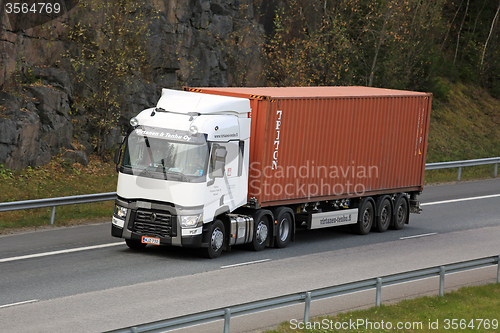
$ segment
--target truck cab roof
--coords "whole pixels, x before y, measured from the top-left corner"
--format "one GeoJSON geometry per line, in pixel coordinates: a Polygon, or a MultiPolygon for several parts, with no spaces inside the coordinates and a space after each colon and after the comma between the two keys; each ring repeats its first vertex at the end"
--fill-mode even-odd
{"type": "Polygon", "coordinates": [[[170,112],[186,114],[195,113],[200,115],[217,114],[235,114],[239,116],[244,116],[251,111],[249,99],[244,98],[214,95],[168,89],[162,89],[162,95],[157,104],[157,108],[160,108],[170,112]]]}

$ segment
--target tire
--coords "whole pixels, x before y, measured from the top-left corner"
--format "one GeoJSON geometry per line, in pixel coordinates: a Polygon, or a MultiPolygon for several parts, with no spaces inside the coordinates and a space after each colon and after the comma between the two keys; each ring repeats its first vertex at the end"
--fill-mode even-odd
{"type": "Polygon", "coordinates": [[[409,212],[408,207],[408,202],[406,196],[402,194],[401,193],[398,197],[397,195],[396,202],[394,208],[394,221],[392,227],[396,230],[401,230],[403,227],[408,221],[408,217],[409,212]]]}
{"type": "Polygon", "coordinates": [[[378,205],[378,215],[376,221],[376,225],[375,229],[379,232],[385,232],[389,227],[391,223],[393,214],[392,213],[392,207],[390,199],[386,197],[382,201],[380,205],[378,205]]]}
{"type": "Polygon", "coordinates": [[[357,233],[361,235],[365,235],[369,233],[374,221],[375,216],[375,212],[373,202],[368,198],[364,198],[361,202],[359,209],[358,217],[358,221],[356,227],[357,233]]]}
{"type": "Polygon", "coordinates": [[[261,216],[255,221],[253,239],[250,244],[250,248],[254,251],[260,251],[264,249],[266,245],[268,239],[271,234],[269,216],[262,214],[257,214],[261,216]]]}
{"type": "Polygon", "coordinates": [[[137,250],[141,250],[145,248],[147,244],[143,243],[142,243],[138,240],[129,239],[125,239],[126,244],[130,249],[137,250]]]}
{"type": "Polygon", "coordinates": [[[279,209],[275,212],[275,218],[277,222],[277,233],[275,237],[275,246],[279,248],[285,248],[291,240],[293,233],[293,229],[294,223],[293,215],[289,209],[283,208],[279,209]]]}
{"type": "Polygon", "coordinates": [[[208,247],[203,249],[204,254],[206,258],[215,259],[221,255],[224,244],[226,238],[224,224],[219,220],[215,220],[210,227],[209,236],[208,247]]]}

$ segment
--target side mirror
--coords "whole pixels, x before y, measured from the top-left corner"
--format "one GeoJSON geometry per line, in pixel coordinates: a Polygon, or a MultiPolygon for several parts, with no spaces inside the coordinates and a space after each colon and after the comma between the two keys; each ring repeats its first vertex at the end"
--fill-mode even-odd
{"type": "Polygon", "coordinates": [[[115,150],[114,161],[115,165],[118,165],[120,161],[121,155],[121,146],[119,147],[115,150]]]}

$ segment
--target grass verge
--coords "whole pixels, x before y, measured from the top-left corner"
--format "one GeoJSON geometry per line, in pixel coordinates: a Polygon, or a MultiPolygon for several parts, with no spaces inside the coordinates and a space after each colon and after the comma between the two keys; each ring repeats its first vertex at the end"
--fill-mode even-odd
{"type": "MultiPolygon", "coordinates": [[[[486,91],[474,86],[457,83],[450,85],[450,93],[446,102],[433,99],[427,154],[427,163],[432,163],[494,157],[500,156],[500,101],[490,96],[486,91]]],[[[493,165],[487,165],[463,168],[461,180],[492,178],[493,174],[493,165]]],[[[427,171],[425,177],[426,183],[448,182],[456,180],[458,169],[433,170],[427,171]]]]}
{"type": "Polygon", "coordinates": [[[482,286],[466,287],[446,294],[442,297],[423,297],[409,300],[405,300],[393,305],[383,305],[379,308],[375,307],[365,310],[342,313],[335,316],[317,317],[310,320],[309,328],[303,323],[294,321],[282,323],[276,330],[268,331],[266,333],[280,333],[303,332],[313,333],[326,332],[341,332],[345,333],[354,332],[498,332],[500,328],[500,284],[490,284],[482,286]],[[342,323],[351,323],[353,322],[360,323],[360,325],[341,328],[342,323]],[[401,329],[397,329],[398,323],[402,324],[401,329]]]}
{"type": "MultiPolygon", "coordinates": [[[[116,191],[117,174],[113,164],[104,162],[96,156],[91,156],[89,165],[85,167],[78,163],[71,164],[59,157],[54,158],[48,165],[40,167],[17,171],[11,171],[0,167],[0,188],[9,190],[0,192],[0,202],[7,202],[58,197],[108,192],[116,191]]],[[[113,208],[113,201],[86,204],[57,206],[54,226],[61,226],[85,223],[101,219],[111,220],[113,208]]],[[[7,233],[15,229],[31,228],[49,225],[50,221],[51,207],[46,208],[0,212],[0,233],[7,233]]]]}

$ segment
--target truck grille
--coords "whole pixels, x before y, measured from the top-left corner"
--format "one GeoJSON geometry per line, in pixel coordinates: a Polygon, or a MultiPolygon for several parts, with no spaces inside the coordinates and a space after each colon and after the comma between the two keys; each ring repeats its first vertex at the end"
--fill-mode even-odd
{"type": "Polygon", "coordinates": [[[172,237],[172,216],[167,213],[162,213],[154,212],[150,211],[138,210],[135,215],[134,225],[133,232],[143,235],[155,236],[160,237],[172,237]]]}

